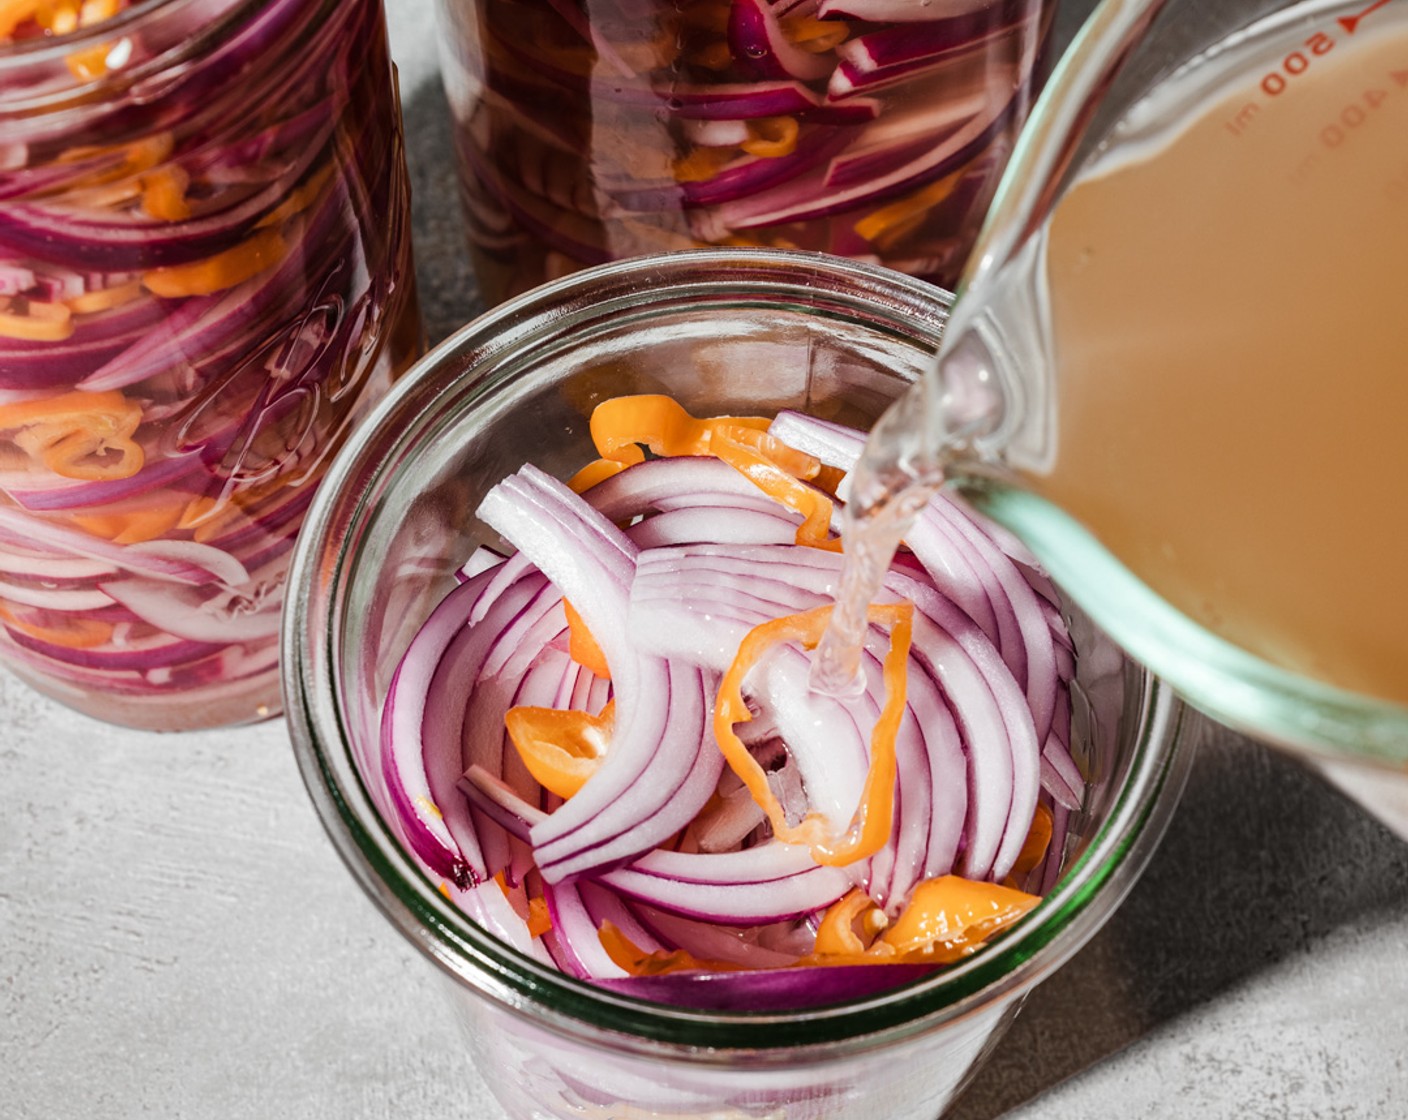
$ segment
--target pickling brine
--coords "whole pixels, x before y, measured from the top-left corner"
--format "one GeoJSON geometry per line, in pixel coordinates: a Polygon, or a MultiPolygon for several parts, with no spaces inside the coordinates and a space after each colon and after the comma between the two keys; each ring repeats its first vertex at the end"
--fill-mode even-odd
{"type": "MultiPolygon", "coordinates": [[[[1016,531],[1117,637],[1211,712],[1252,731],[1300,744],[1335,742],[1353,753],[1403,757],[1392,705],[1408,703],[1408,599],[1400,562],[1408,544],[1408,380],[1402,373],[1408,338],[1397,271],[1408,241],[1408,3],[1383,1],[1360,5],[1296,4],[1192,58],[1136,101],[1059,196],[1048,185],[1003,212],[982,252],[1003,262],[971,281],[958,301],[936,373],[878,425],[861,467],[873,511],[946,475],[984,510],[1016,531]],[[1272,717],[1264,696],[1274,690],[1285,713],[1314,693],[1300,714],[1272,717]],[[1362,721],[1370,709],[1388,722],[1372,733],[1362,721]],[[1030,207],[1052,209],[1038,222],[1030,207]]],[[[1048,152],[1077,141],[1044,121],[1048,152]]],[[[1060,176],[1063,158],[1050,158],[1043,173],[1060,176]]],[[[845,651],[839,633],[826,649],[845,651]]]]}
{"type": "Polygon", "coordinates": [[[1027,469],[1027,484],[1085,524],[1140,577],[1187,616],[1274,664],[1353,690],[1408,704],[1408,587],[1402,565],[1408,550],[1408,325],[1399,270],[1408,253],[1408,5],[1396,1],[1362,16],[1298,23],[1228,50],[1166,85],[1131,115],[1110,149],[1056,207],[1047,252],[1056,420],[1052,462],[1027,469]]]}

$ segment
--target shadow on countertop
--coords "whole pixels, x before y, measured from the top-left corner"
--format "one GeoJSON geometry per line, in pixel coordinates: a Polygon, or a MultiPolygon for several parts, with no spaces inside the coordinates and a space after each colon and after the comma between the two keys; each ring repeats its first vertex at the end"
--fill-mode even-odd
{"type": "Polygon", "coordinates": [[[992,1120],[1129,1045],[1158,1026],[1196,1010],[1230,988],[1281,961],[1311,949],[1315,943],[1351,921],[1393,908],[1401,912],[1408,897],[1408,847],[1294,759],[1221,729],[1213,729],[1200,750],[1180,806],[1142,878],[1108,924],[1070,962],[1035,991],[987,1065],[948,1114],[947,1120],[992,1120]]]}
{"type": "Polygon", "coordinates": [[[420,304],[428,341],[434,345],[484,310],[471,269],[458,192],[449,113],[439,81],[420,85],[403,104],[403,122],[412,196],[412,230],[420,304]]]}

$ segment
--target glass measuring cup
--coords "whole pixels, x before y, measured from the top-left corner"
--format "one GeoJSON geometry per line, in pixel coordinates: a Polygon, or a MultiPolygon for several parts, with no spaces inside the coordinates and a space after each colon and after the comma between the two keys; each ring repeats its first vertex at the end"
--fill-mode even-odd
{"type": "MultiPolygon", "coordinates": [[[[1408,603],[1394,564],[1408,542],[1401,511],[1408,507],[1407,441],[1397,434],[1408,400],[1397,366],[1408,349],[1408,328],[1393,310],[1391,266],[1408,243],[1408,1],[1283,3],[1107,0],[1094,13],[1060,63],[1017,149],[962,284],[937,369],[876,427],[856,505],[877,505],[908,483],[945,477],[983,511],[1015,531],[1104,628],[1199,707],[1238,729],[1301,751],[1326,766],[1371,763],[1401,770],[1408,757],[1408,603]]],[[[1351,776],[1341,781],[1404,832],[1407,800],[1392,782],[1351,776]]]]}

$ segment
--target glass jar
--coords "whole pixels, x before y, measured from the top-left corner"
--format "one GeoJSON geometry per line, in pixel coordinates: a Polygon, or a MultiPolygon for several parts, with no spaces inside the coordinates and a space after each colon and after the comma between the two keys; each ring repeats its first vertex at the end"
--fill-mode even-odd
{"type": "Polygon", "coordinates": [[[639,1000],[566,976],[489,933],[458,906],[471,896],[434,870],[403,814],[411,790],[381,746],[382,708],[402,654],[476,546],[493,539],[472,515],[485,491],[529,460],[563,478],[593,456],[587,418],[597,401],[623,393],[668,393],[697,415],[800,410],[862,426],[930,362],[945,321],[946,293],[889,271],[813,254],[738,250],[697,250],[601,266],[505,304],[450,337],[409,373],[340,454],[315,502],[296,552],[284,663],[291,733],[307,786],[328,832],[361,885],[399,931],[436,963],[484,1081],[513,1120],[579,1120],[583,1117],[811,1120],[933,1120],[975,1069],[1030,988],[1068,958],[1109,916],[1145,863],[1177,800],[1189,759],[1183,710],[1170,693],[1073,611],[1069,619],[1077,657],[1073,752],[1088,783],[1083,802],[1068,820],[1061,875],[1025,923],[959,965],[869,997],[788,1013],[690,1009],[639,1000]]]}
{"type": "Polygon", "coordinates": [[[952,289],[1043,77],[1055,0],[592,0],[440,0],[442,71],[452,111],[469,244],[488,304],[575,269],[628,256],[700,245],[766,246],[818,250],[879,263],[952,289]]]}
{"type": "Polygon", "coordinates": [[[50,0],[0,27],[0,600],[0,661],[38,689],[92,716],[136,727],[175,730],[258,720],[279,710],[278,623],[292,541],[331,455],[367,406],[422,349],[409,246],[408,195],[395,88],[380,0],[155,0],[131,4],[50,0]]]}

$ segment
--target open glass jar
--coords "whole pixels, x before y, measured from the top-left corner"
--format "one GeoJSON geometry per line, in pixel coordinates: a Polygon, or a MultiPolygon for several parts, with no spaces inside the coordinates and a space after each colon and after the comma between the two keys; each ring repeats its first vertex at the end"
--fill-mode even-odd
{"type": "Polygon", "coordinates": [[[174,730],[263,719],[279,709],[277,624],[293,538],[329,458],[352,424],[422,348],[409,249],[408,195],[394,82],[380,0],[168,0],[58,3],[8,5],[0,49],[0,660],[32,685],[89,715],[137,727],[174,730]]]}
{"type": "MultiPolygon", "coordinates": [[[[470,915],[476,901],[503,906],[497,882],[450,882],[432,863],[407,807],[410,793],[382,739],[383,711],[400,658],[477,546],[493,538],[472,514],[486,491],[526,462],[564,477],[593,456],[586,419],[597,401],[625,393],[669,393],[696,414],[772,413],[785,407],[863,425],[929,362],[945,322],[946,293],[892,272],[810,253],[698,250],[591,269],[504,305],[452,336],[414,369],[347,444],[317,497],[296,552],[292,596],[285,618],[285,682],[291,731],[303,775],[324,825],[358,881],[399,931],[438,965],[472,1054],[493,1094],[511,1118],[652,1117],[933,1120],[981,1060],[1027,991],[1071,955],[1108,917],[1139,873],[1174,807],[1189,760],[1183,711],[1173,696],[1078,615],[1068,618],[1077,656],[1072,750],[1086,785],[1057,852],[1060,873],[1036,910],[1003,937],[952,967],[882,991],[798,1010],[713,1010],[648,1001],[577,979],[544,962],[528,944],[497,937],[470,915]]],[[[437,703],[432,717],[442,723],[468,717],[437,703]]]]}

